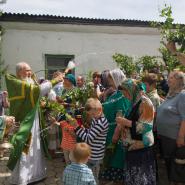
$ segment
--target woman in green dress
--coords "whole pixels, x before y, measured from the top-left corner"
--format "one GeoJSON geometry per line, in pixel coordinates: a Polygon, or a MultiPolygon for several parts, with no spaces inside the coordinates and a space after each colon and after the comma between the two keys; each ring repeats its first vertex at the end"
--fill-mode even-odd
{"type": "Polygon", "coordinates": [[[127,116],[131,108],[131,104],[129,100],[124,97],[122,93],[118,89],[121,84],[126,78],[122,71],[119,69],[113,69],[115,70],[107,71],[102,74],[102,83],[103,85],[106,89],[102,97],[103,101],[104,100],[102,104],[105,116],[107,119],[109,123],[109,130],[107,135],[106,146],[106,150],[104,160],[104,168],[100,174],[100,179],[102,183],[103,184],[112,181],[113,183],[118,185],[123,183],[123,179],[124,159],[125,153],[121,139],[115,146],[112,142],[112,137],[114,133],[114,131],[116,127],[116,121],[115,123],[116,114],[121,111],[124,116],[127,116]]]}
{"type": "Polygon", "coordinates": [[[156,185],[156,164],[154,152],[153,147],[154,142],[153,131],[154,107],[151,101],[144,92],[145,90],[146,84],[132,80],[133,79],[126,79],[121,86],[121,90],[125,97],[127,97],[132,103],[132,110],[128,116],[121,116],[116,118],[117,125],[123,129],[125,133],[123,140],[125,144],[126,140],[128,144],[127,148],[126,163],[126,167],[124,173],[124,183],[127,185],[156,185]]]}

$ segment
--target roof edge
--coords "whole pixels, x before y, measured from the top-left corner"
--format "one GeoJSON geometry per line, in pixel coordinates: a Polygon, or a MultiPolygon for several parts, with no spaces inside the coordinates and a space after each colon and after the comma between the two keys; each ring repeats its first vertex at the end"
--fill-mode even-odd
{"type": "Polygon", "coordinates": [[[25,13],[8,13],[4,12],[0,17],[0,21],[7,22],[16,22],[35,23],[39,23],[62,24],[75,24],[80,25],[78,24],[85,25],[99,25],[101,26],[105,25],[118,26],[124,26],[137,27],[135,26],[144,27],[151,27],[150,21],[133,20],[123,19],[105,19],[89,18],[71,17],[65,16],[45,15],[36,15],[25,13]]]}

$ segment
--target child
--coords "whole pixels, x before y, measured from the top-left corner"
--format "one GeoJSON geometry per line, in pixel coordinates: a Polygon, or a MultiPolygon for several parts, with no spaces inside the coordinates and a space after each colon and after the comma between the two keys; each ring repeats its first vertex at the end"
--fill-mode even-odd
{"type": "Polygon", "coordinates": [[[90,146],[85,143],[77,143],[75,146],[74,150],[71,152],[70,153],[70,157],[73,162],[65,168],[63,175],[63,184],[66,185],[96,185],[96,181],[95,180],[91,168],[90,170],[86,164],[90,156],[91,152],[90,146]]]}
{"type": "Polygon", "coordinates": [[[86,103],[85,107],[86,113],[87,111],[87,116],[91,117],[92,119],[90,128],[83,128],[79,126],[76,124],[75,128],[75,132],[78,137],[83,141],[90,145],[91,149],[91,155],[89,159],[87,164],[92,170],[96,180],[98,183],[98,178],[100,166],[100,164],[104,156],[106,139],[107,134],[108,130],[108,122],[106,118],[104,116],[102,112],[102,106],[99,100],[95,98],[89,98],[86,103]]]}
{"type": "Polygon", "coordinates": [[[58,122],[54,119],[56,118],[50,117],[51,122],[52,122],[60,126],[62,130],[62,137],[61,148],[63,149],[64,157],[66,165],[70,164],[71,162],[69,158],[70,151],[74,149],[76,142],[76,136],[74,132],[74,126],[70,125],[66,120],[58,122]]]}

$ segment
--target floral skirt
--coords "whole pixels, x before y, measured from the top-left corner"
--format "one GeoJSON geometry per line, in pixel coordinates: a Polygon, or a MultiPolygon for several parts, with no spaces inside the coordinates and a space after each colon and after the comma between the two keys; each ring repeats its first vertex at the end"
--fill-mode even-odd
{"type": "Polygon", "coordinates": [[[156,166],[155,155],[153,149],[153,147],[150,147],[139,150],[131,151],[130,150],[127,154],[126,159],[125,181],[125,184],[128,185],[156,185],[156,166]]]}
{"type": "Polygon", "coordinates": [[[114,168],[113,167],[105,169],[102,173],[101,171],[100,174],[99,179],[108,181],[121,182],[119,181],[123,182],[124,178],[124,173],[123,169],[118,168],[114,168]]]}

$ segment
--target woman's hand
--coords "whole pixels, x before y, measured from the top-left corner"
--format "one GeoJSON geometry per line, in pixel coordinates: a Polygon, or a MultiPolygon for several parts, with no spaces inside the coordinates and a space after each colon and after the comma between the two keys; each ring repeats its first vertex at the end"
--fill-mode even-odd
{"type": "Polygon", "coordinates": [[[121,132],[122,130],[120,126],[121,125],[117,125],[114,131],[114,133],[112,139],[112,143],[115,144],[117,143],[121,136],[121,132]]]}
{"type": "Polygon", "coordinates": [[[118,117],[120,116],[116,117],[116,123],[122,127],[131,127],[132,126],[132,122],[129,120],[123,117],[118,117]]]}
{"type": "Polygon", "coordinates": [[[137,140],[133,140],[133,142],[128,149],[129,151],[134,150],[136,150],[144,148],[144,145],[142,141],[137,140]]]}
{"type": "Polygon", "coordinates": [[[180,127],[176,141],[177,146],[180,147],[185,146],[185,121],[182,121],[180,127]]]}

